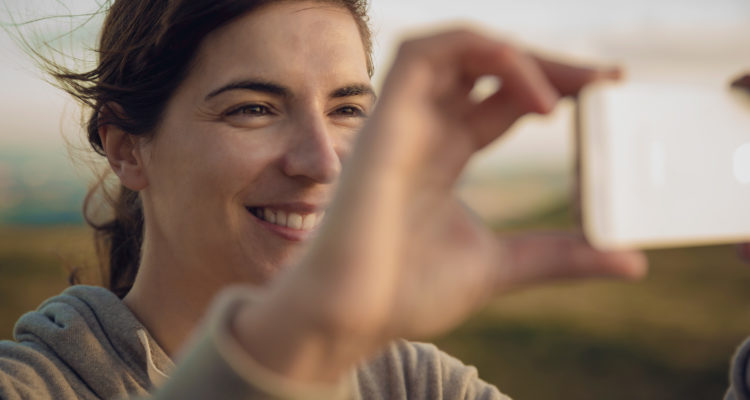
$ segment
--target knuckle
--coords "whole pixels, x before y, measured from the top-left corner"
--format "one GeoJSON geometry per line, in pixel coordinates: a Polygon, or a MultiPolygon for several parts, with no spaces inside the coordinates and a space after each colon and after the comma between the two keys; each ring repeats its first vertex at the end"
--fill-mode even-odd
{"type": "Polygon", "coordinates": [[[407,39],[400,44],[398,51],[398,55],[406,55],[416,52],[419,47],[419,43],[420,39],[407,39]]]}
{"type": "Polygon", "coordinates": [[[426,39],[420,38],[414,39],[408,39],[401,43],[397,52],[397,58],[410,60],[412,59],[425,57],[428,51],[427,49],[427,45],[425,42],[426,39]]]}
{"type": "Polygon", "coordinates": [[[459,28],[454,28],[454,30],[450,33],[453,35],[460,38],[465,39],[476,39],[479,35],[474,29],[467,27],[457,27],[459,28]]]}
{"type": "Polygon", "coordinates": [[[498,42],[497,47],[496,54],[497,58],[504,62],[517,62],[522,56],[521,51],[516,47],[508,43],[504,42],[498,42]]]}

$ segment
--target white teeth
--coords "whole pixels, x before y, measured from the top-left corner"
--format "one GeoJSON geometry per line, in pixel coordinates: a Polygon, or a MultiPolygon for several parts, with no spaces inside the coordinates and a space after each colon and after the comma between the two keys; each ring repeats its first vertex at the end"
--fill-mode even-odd
{"type": "Polygon", "coordinates": [[[266,208],[263,212],[264,215],[263,216],[265,220],[271,223],[276,223],[276,214],[272,211],[270,209],[266,208]]]}
{"type": "Polygon", "coordinates": [[[314,214],[309,214],[305,216],[304,216],[302,224],[302,230],[309,230],[313,228],[315,226],[316,222],[316,215],[314,214]]]}
{"type": "Polygon", "coordinates": [[[281,226],[287,227],[291,229],[308,231],[314,229],[322,220],[325,214],[324,212],[307,214],[292,213],[288,213],[284,211],[267,208],[257,209],[258,210],[254,214],[258,217],[268,222],[281,226]]]}
{"type": "Polygon", "coordinates": [[[302,215],[295,213],[289,213],[287,220],[287,227],[298,230],[302,229],[302,225],[303,219],[302,215]]]}
{"type": "Polygon", "coordinates": [[[276,214],[276,219],[275,223],[281,226],[287,226],[287,213],[282,211],[277,211],[276,214]]]}

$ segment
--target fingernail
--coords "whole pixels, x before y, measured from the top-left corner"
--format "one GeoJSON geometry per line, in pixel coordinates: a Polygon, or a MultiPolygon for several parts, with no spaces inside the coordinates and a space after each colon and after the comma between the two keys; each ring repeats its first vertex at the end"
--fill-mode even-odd
{"type": "Polygon", "coordinates": [[[618,80],[622,79],[624,76],[624,71],[622,68],[618,67],[612,67],[605,69],[601,70],[601,76],[602,78],[618,80]]]}

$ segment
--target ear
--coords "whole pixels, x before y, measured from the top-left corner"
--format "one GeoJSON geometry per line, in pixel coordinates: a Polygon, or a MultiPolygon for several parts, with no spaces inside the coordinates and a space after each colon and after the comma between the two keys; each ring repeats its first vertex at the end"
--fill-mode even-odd
{"type": "Polygon", "coordinates": [[[124,186],[134,191],[140,191],[148,186],[148,180],[145,171],[145,166],[143,161],[141,144],[142,140],[138,137],[130,134],[113,125],[105,124],[99,127],[98,131],[101,142],[110,166],[121,182],[124,186]]]}

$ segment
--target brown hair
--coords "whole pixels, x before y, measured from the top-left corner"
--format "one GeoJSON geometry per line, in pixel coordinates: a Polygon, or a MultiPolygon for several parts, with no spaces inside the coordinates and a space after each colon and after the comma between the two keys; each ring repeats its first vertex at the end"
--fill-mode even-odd
{"type": "MultiPolygon", "coordinates": [[[[242,15],[279,0],[153,0],[147,1],[117,0],[110,6],[101,34],[96,68],[80,73],[51,62],[46,63],[46,67],[61,88],[83,103],[91,111],[85,125],[90,145],[100,155],[105,155],[98,132],[102,125],[113,125],[132,135],[149,137],[153,133],[170,98],[189,72],[191,63],[202,40],[210,32],[242,15]]],[[[113,195],[106,192],[103,178],[89,191],[84,202],[84,218],[95,230],[95,240],[105,286],[123,298],[132,287],[138,269],[144,226],[142,207],[138,193],[119,185],[119,192],[113,195]],[[102,223],[91,218],[93,194],[100,190],[104,193],[114,211],[112,218],[102,223]]],[[[318,0],[341,6],[349,10],[357,23],[367,56],[368,73],[372,76],[371,39],[367,16],[367,0],[318,0]]],[[[77,276],[71,276],[71,283],[80,282],[77,276]]]]}

